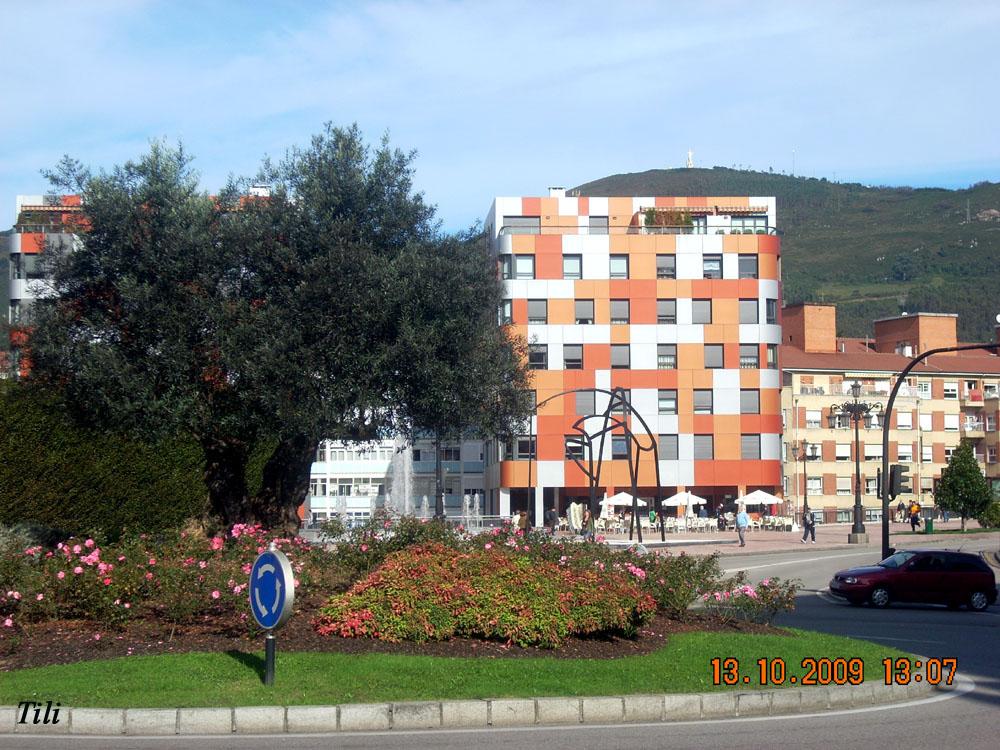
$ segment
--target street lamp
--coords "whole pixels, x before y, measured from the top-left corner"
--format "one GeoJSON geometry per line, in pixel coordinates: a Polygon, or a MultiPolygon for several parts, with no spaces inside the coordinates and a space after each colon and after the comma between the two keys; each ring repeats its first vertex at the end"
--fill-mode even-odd
{"type": "Polygon", "coordinates": [[[848,538],[848,543],[867,543],[868,539],[863,522],[863,511],[861,495],[859,423],[863,420],[867,420],[872,414],[878,415],[882,410],[882,403],[870,403],[858,401],[861,394],[862,387],[859,381],[855,380],[851,387],[852,401],[836,404],[830,407],[831,416],[845,415],[849,416],[854,424],[855,480],[855,499],[852,530],[848,538]]]}

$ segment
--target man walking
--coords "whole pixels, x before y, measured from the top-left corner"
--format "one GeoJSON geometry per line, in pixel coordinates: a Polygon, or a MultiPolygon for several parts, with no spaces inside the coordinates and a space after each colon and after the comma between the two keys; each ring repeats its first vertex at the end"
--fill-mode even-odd
{"type": "Polygon", "coordinates": [[[741,504],[739,507],[735,522],[736,529],[740,542],[739,547],[745,547],[745,536],[746,530],[749,525],[749,518],[745,510],[745,506],[741,504]]]}
{"type": "Polygon", "coordinates": [[[811,511],[805,510],[803,513],[803,536],[801,541],[803,544],[807,543],[807,539],[811,536],[812,543],[815,544],[815,522],[811,511]]]}

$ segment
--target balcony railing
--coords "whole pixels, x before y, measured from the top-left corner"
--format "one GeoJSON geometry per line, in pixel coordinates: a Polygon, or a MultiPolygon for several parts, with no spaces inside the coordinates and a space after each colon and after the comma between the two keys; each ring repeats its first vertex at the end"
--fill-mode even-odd
{"type": "Polygon", "coordinates": [[[511,226],[500,226],[499,236],[524,234],[531,235],[686,235],[730,235],[776,235],[780,232],[772,227],[766,229],[750,229],[718,227],[690,226],[623,226],[595,227],[572,225],[549,225],[537,227],[511,226]]]}
{"type": "Polygon", "coordinates": [[[962,391],[962,400],[973,403],[983,403],[983,391],[976,389],[970,389],[962,391]]]}
{"type": "Polygon", "coordinates": [[[982,421],[971,420],[967,420],[961,424],[964,431],[985,431],[985,423],[982,421]]]}

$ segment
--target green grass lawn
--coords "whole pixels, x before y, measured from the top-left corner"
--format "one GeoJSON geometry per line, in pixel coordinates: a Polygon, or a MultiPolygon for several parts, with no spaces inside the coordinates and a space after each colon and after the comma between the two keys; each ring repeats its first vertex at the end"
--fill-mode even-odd
{"type": "Polygon", "coordinates": [[[740,689],[760,688],[756,659],[785,659],[788,675],[803,676],[803,658],[863,658],[866,679],[882,678],[881,659],[903,653],[865,641],[794,630],[791,636],[702,633],[676,634],[666,647],[648,655],[609,660],[542,658],[455,658],[391,655],[352,655],[317,653],[280,653],[277,658],[275,687],[262,686],[262,652],[200,653],[123,658],[4,672],[0,684],[0,705],[13,705],[23,700],[53,700],[69,706],[116,707],[161,707],[326,704],[443,699],[594,695],[725,690],[712,684],[712,658],[734,657],[740,659],[740,689]],[[744,674],[751,675],[749,684],[741,681],[744,674]]]}

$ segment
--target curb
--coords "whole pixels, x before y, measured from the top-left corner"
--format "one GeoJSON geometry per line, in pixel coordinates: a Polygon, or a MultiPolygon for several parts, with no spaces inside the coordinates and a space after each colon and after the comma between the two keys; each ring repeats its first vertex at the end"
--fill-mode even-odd
{"type": "Polygon", "coordinates": [[[762,691],[640,695],[570,698],[552,697],[312,706],[266,706],[223,708],[134,709],[62,708],[64,719],[57,724],[16,724],[18,707],[0,706],[0,734],[102,736],[121,735],[130,736],[268,734],[302,734],[439,729],[476,729],[563,725],[596,725],[724,719],[754,716],[774,716],[868,707],[916,699],[947,688],[920,682],[905,686],[869,681],[857,686],[790,688],[762,691]]]}

